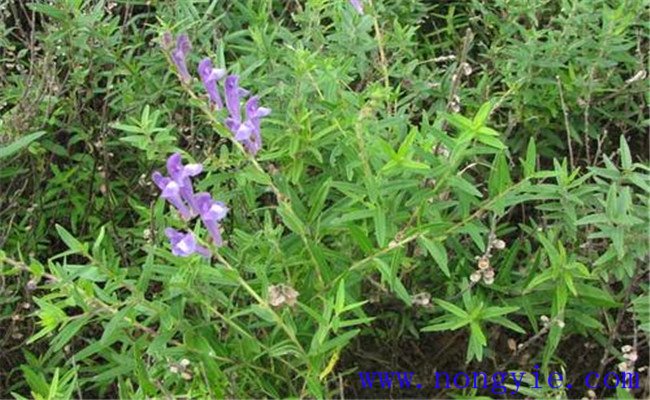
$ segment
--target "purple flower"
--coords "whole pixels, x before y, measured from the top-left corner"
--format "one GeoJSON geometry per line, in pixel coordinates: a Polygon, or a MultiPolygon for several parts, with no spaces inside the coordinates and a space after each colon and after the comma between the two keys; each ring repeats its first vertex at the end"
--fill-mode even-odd
{"type": "Polygon", "coordinates": [[[183,166],[180,153],[174,153],[167,159],[167,171],[172,180],[177,183],[180,189],[180,195],[189,205],[193,215],[195,214],[197,209],[196,207],[192,185],[190,178],[201,173],[203,168],[201,164],[188,164],[183,166]]]}
{"type": "Polygon", "coordinates": [[[164,50],[170,50],[173,44],[173,37],[171,33],[171,32],[166,31],[163,35],[161,39],[161,43],[164,50]]]}
{"type": "Polygon", "coordinates": [[[240,102],[241,96],[247,95],[247,91],[245,91],[239,87],[239,77],[236,75],[229,75],[225,80],[224,86],[226,101],[226,106],[230,115],[230,119],[232,119],[235,123],[240,124],[241,122],[240,102]]]}
{"type": "Polygon", "coordinates": [[[261,118],[271,114],[271,109],[264,107],[259,107],[259,96],[253,96],[246,102],[246,112],[247,120],[245,123],[250,129],[251,133],[247,141],[243,142],[244,145],[249,153],[255,155],[261,148],[262,143],[261,134],[261,118]]]}
{"type": "Polygon", "coordinates": [[[170,202],[179,212],[184,220],[189,220],[193,215],[184,202],[180,194],[181,189],[178,183],[171,179],[163,176],[157,171],[155,171],[152,176],[153,182],[162,190],[161,197],[170,202]]]}
{"type": "Polygon", "coordinates": [[[180,75],[182,81],[186,83],[190,81],[191,77],[188,71],[186,63],[186,59],[191,49],[191,44],[187,35],[185,34],[178,35],[176,47],[171,53],[171,57],[180,75]]]}
{"type": "Polygon", "coordinates": [[[198,72],[204,87],[209,96],[211,103],[215,105],[217,109],[223,108],[223,104],[217,88],[217,82],[221,80],[225,75],[225,69],[220,69],[214,68],[210,58],[205,58],[199,63],[198,72]]]}
{"type": "Polygon", "coordinates": [[[362,0],[349,0],[349,2],[356,10],[359,14],[363,15],[364,13],[363,7],[362,0]]]}
{"type": "Polygon", "coordinates": [[[171,243],[172,249],[172,253],[177,256],[184,257],[190,256],[196,253],[209,258],[211,254],[208,249],[198,244],[196,239],[192,232],[184,233],[171,228],[166,228],[165,233],[171,243]]]}
{"type": "Polygon", "coordinates": [[[214,201],[209,193],[202,192],[196,195],[196,202],[201,219],[208,230],[216,246],[221,246],[223,242],[220,231],[219,221],[225,218],[229,210],[223,202],[218,201],[214,201]]]}
{"type": "Polygon", "coordinates": [[[242,121],[241,116],[241,98],[249,92],[239,87],[238,82],[239,78],[235,75],[230,75],[225,79],[226,106],[229,112],[230,116],[225,120],[225,124],[233,134],[235,139],[241,143],[250,154],[255,155],[261,148],[261,118],[270,114],[271,110],[263,107],[259,107],[259,97],[255,96],[251,97],[246,103],[246,121],[242,121]]]}

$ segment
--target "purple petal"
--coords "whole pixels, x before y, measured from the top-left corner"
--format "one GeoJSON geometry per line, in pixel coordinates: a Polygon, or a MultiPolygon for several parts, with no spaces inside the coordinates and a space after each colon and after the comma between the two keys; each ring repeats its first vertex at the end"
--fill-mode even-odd
{"type": "Polygon", "coordinates": [[[166,228],[164,232],[170,241],[171,244],[174,245],[180,241],[182,239],[183,235],[182,233],[172,228],[166,228]]]}
{"type": "Polygon", "coordinates": [[[166,50],[170,50],[173,45],[173,38],[172,33],[168,31],[163,34],[161,42],[162,42],[162,47],[166,50]]]}
{"type": "Polygon", "coordinates": [[[226,71],[223,69],[219,69],[213,68],[212,62],[209,58],[205,58],[199,63],[198,72],[204,87],[209,97],[212,104],[216,105],[217,109],[223,108],[223,103],[219,94],[217,86],[217,81],[221,80],[225,75],[226,71]]]}
{"type": "Polygon", "coordinates": [[[168,173],[171,177],[171,178],[180,183],[182,173],[183,169],[181,156],[178,152],[171,155],[168,159],[166,164],[168,173]]]}
{"type": "Polygon", "coordinates": [[[201,217],[205,221],[218,221],[222,220],[226,216],[229,211],[227,207],[223,202],[219,201],[214,201],[212,197],[209,193],[205,192],[200,192],[195,197],[197,208],[201,217]]]}
{"type": "Polygon", "coordinates": [[[217,221],[213,220],[207,220],[209,221],[204,221],[204,223],[212,239],[214,244],[219,247],[223,245],[223,240],[220,231],[220,227],[217,221]]]}
{"type": "Polygon", "coordinates": [[[174,62],[182,80],[187,83],[192,79],[187,68],[186,61],[187,56],[191,49],[191,44],[189,38],[186,34],[182,34],[178,36],[177,41],[176,48],[172,51],[171,56],[174,62]]]}
{"type": "Polygon", "coordinates": [[[210,257],[210,252],[204,247],[199,245],[192,232],[184,233],[178,231],[172,228],[166,228],[165,233],[169,239],[172,249],[172,253],[177,256],[184,257],[197,253],[206,257],[210,257]]]}
{"type": "Polygon", "coordinates": [[[237,75],[229,75],[225,80],[224,86],[226,101],[226,106],[232,119],[237,122],[241,122],[240,102],[240,98],[241,94],[238,82],[239,78],[237,75]]]}
{"type": "Polygon", "coordinates": [[[361,0],[349,0],[350,4],[354,7],[359,14],[364,14],[364,12],[362,2],[361,0]]]}
{"type": "Polygon", "coordinates": [[[187,34],[183,33],[178,36],[177,41],[177,50],[181,51],[186,57],[189,52],[190,52],[191,48],[191,44],[189,38],[187,34]]]}
{"type": "Polygon", "coordinates": [[[239,126],[235,134],[235,139],[241,142],[248,140],[251,136],[253,132],[253,130],[251,126],[250,121],[248,121],[239,126]]]}
{"type": "Polygon", "coordinates": [[[154,171],[152,175],[152,179],[155,184],[162,190],[163,190],[166,185],[166,183],[165,179],[169,179],[170,178],[163,177],[161,173],[158,171],[154,171]]]}
{"type": "Polygon", "coordinates": [[[195,195],[195,203],[197,207],[198,212],[202,215],[209,210],[213,200],[210,194],[206,192],[202,192],[195,195]]]}

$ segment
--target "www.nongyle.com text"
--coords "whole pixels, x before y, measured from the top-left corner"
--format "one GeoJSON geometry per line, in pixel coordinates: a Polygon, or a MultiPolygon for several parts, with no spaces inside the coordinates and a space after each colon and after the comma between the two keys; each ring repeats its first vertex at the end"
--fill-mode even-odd
{"type": "MultiPolygon", "coordinates": [[[[528,373],[519,371],[515,372],[508,372],[502,371],[489,374],[481,371],[473,372],[458,372],[454,374],[440,371],[435,373],[434,379],[435,384],[432,388],[441,389],[448,389],[452,388],[463,389],[469,388],[490,390],[494,394],[506,394],[509,390],[512,395],[517,394],[523,383],[527,383],[524,387],[532,389],[539,389],[546,386],[552,389],[558,389],[564,387],[571,389],[572,385],[566,380],[562,373],[556,371],[549,373],[547,379],[542,378],[538,370],[528,373]]],[[[415,382],[415,372],[400,372],[396,371],[380,372],[363,372],[358,372],[362,389],[378,388],[383,389],[397,388],[404,389],[424,389],[423,385],[415,382]]],[[[639,372],[609,372],[602,375],[596,372],[587,372],[582,383],[586,389],[592,389],[603,388],[614,389],[619,387],[625,389],[634,389],[639,388],[639,372]]]]}

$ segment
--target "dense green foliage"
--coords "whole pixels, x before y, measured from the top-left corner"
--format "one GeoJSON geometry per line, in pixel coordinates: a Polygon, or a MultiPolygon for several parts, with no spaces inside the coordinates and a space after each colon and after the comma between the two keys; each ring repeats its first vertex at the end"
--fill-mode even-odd
{"type": "MultiPolygon", "coordinates": [[[[434,370],[529,370],[537,363],[543,374],[568,369],[577,383],[585,371],[613,371],[626,359],[620,348],[628,344],[639,354],[636,370],[647,364],[650,329],[648,273],[650,176],[648,162],[648,2],[632,0],[503,0],[487,1],[377,0],[364,2],[365,14],[359,15],[347,0],[265,1],[4,1],[0,1],[0,380],[0,397],[66,398],[227,397],[359,397],[357,370],[412,370],[419,376],[434,370]],[[201,224],[181,220],[150,180],[174,151],[205,167],[194,185],[229,205],[222,231],[226,243],[209,258],[173,256],[163,230],[169,226],[206,236],[201,224]],[[262,121],[263,148],[254,159],[241,150],[224,125],[224,113],[211,110],[195,69],[205,55],[240,79],[273,113],[262,121]],[[161,43],[164,32],[187,33],[193,45],[187,62],[195,80],[184,86],[161,43]]],[[[519,390],[526,396],[569,398],[588,396],[578,382],[573,389],[519,390]]],[[[639,390],[599,390],[597,396],[648,396],[647,379],[639,390]]],[[[428,392],[435,397],[490,395],[471,389],[428,392]]]]}

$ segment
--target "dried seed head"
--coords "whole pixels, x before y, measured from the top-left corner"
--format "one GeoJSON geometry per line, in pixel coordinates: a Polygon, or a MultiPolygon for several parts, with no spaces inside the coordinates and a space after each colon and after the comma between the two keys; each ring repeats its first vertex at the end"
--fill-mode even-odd
{"type": "Polygon", "coordinates": [[[476,271],[470,275],[470,280],[475,283],[479,281],[481,279],[482,275],[480,271],[476,271]]]}
{"type": "MultiPolygon", "coordinates": [[[[459,113],[461,111],[460,98],[456,95],[455,94],[449,105],[451,110],[455,113],[459,113]]],[[[454,77],[456,76],[455,74],[454,77]]]]}
{"type": "Polygon", "coordinates": [[[506,245],[505,241],[504,241],[500,239],[497,239],[493,241],[493,247],[498,250],[502,250],[505,249],[506,245]]]}
{"type": "Polygon", "coordinates": [[[563,328],[565,327],[565,322],[561,320],[557,320],[556,323],[558,327],[563,328]]]}
{"type": "Polygon", "coordinates": [[[449,150],[446,146],[442,144],[438,144],[437,147],[435,147],[434,146],[436,155],[439,155],[445,158],[448,158],[450,154],[449,150]]]}
{"type": "Polygon", "coordinates": [[[273,285],[268,288],[268,295],[267,295],[270,306],[277,307],[283,304],[286,300],[280,289],[279,285],[273,285]]]}
{"type": "Polygon", "coordinates": [[[28,291],[32,291],[36,289],[38,284],[38,281],[35,279],[31,279],[27,282],[26,287],[26,288],[28,291]]]}
{"type": "Polygon", "coordinates": [[[284,284],[270,286],[268,290],[268,300],[270,305],[274,307],[279,307],[285,304],[292,306],[296,305],[297,298],[299,294],[296,290],[289,286],[284,284]]]}
{"type": "Polygon", "coordinates": [[[618,368],[620,372],[627,372],[628,370],[628,363],[626,362],[622,362],[618,364],[618,368]]]}
{"type": "Polygon", "coordinates": [[[172,48],[173,44],[173,37],[171,33],[172,32],[165,32],[162,36],[161,40],[161,44],[163,48],[163,49],[168,50],[172,48]]]}
{"type": "Polygon", "coordinates": [[[181,360],[179,364],[183,367],[185,368],[190,365],[190,361],[187,359],[185,358],[181,360]]]}
{"type": "Polygon", "coordinates": [[[186,372],[182,372],[181,375],[181,377],[185,380],[190,380],[192,379],[192,375],[190,373],[186,372]]]}
{"type": "Polygon", "coordinates": [[[486,285],[490,285],[494,283],[494,277],[489,277],[485,276],[484,275],[483,280],[486,285]]]}
{"type": "Polygon", "coordinates": [[[430,294],[426,292],[422,292],[415,295],[411,297],[413,305],[426,307],[430,306],[431,296],[430,294]]]}
{"type": "Polygon", "coordinates": [[[507,341],[508,348],[512,351],[515,352],[517,348],[517,344],[515,340],[511,338],[510,337],[507,341]]]}
{"type": "Polygon", "coordinates": [[[484,277],[488,279],[492,279],[495,277],[495,273],[494,269],[490,268],[483,272],[484,277]]]}
{"type": "Polygon", "coordinates": [[[625,345],[621,347],[621,352],[626,353],[628,353],[632,351],[632,346],[630,345],[625,345]]]}
{"type": "Polygon", "coordinates": [[[169,368],[169,371],[172,373],[177,374],[179,372],[179,368],[175,365],[171,365],[169,368]]]}
{"type": "Polygon", "coordinates": [[[647,77],[647,72],[644,70],[639,70],[634,76],[625,81],[626,84],[630,84],[637,81],[645,79],[646,75],[647,77]]]}
{"type": "Polygon", "coordinates": [[[631,352],[624,354],[623,357],[633,363],[637,361],[638,359],[638,355],[636,351],[631,351],[631,352]]]}
{"type": "Polygon", "coordinates": [[[545,324],[549,322],[550,321],[548,317],[546,315],[542,315],[541,317],[540,315],[540,320],[545,324]]]}
{"type": "Polygon", "coordinates": [[[286,303],[291,307],[295,306],[299,293],[294,289],[290,286],[284,285],[284,295],[286,299],[286,303]]]}
{"type": "Polygon", "coordinates": [[[591,389],[587,391],[587,396],[588,394],[589,398],[594,398],[596,397],[596,393],[592,390],[591,389]]]}
{"type": "Polygon", "coordinates": [[[478,262],[478,267],[480,270],[484,270],[489,268],[490,267],[490,263],[488,258],[485,256],[484,256],[480,258],[478,262]]]}
{"type": "Polygon", "coordinates": [[[468,62],[464,62],[461,64],[461,68],[464,75],[467,76],[471,75],[472,71],[472,69],[468,62]]]}

